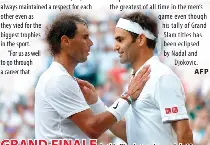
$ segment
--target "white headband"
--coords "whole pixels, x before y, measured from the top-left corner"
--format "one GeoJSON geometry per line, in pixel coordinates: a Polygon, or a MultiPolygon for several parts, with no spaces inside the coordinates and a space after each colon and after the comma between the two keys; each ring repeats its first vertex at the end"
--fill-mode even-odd
{"type": "Polygon", "coordinates": [[[120,18],[116,26],[116,27],[121,28],[125,30],[133,32],[137,34],[144,34],[146,38],[147,37],[149,39],[154,40],[156,37],[149,31],[145,29],[144,31],[142,28],[138,23],[134,22],[131,21],[126,19],[120,18]]]}

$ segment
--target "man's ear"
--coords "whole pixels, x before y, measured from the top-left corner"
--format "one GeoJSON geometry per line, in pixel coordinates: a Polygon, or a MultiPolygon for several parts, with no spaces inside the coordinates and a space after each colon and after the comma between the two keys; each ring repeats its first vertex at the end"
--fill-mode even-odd
{"type": "Polygon", "coordinates": [[[65,46],[68,45],[69,45],[70,42],[68,37],[65,35],[64,34],[61,38],[61,44],[65,46]]]}
{"type": "Polygon", "coordinates": [[[141,46],[145,45],[146,41],[146,38],[144,34],[140,34],[139,36],[138,34],[137,41],[139,46],[141,46]]]}

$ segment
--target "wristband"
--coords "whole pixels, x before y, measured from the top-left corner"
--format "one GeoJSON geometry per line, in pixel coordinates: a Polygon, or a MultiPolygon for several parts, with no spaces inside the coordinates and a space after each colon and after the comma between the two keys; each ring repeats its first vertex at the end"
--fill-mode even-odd
{"type": "Polygon", "coordinates": [[[129,96],[126,98],[130,101],[131,105],[134,101],[132,97],[130,96],[129,96]]]}
{"type": "Polygon", "coordinates": [[[125,93],[121,95],[122,98],[126,100],[129,104],[132,104],[134,101],[132,97],[125,93]]]}
{"type": "Polygon", "coordinates": [[[129,107],[130,106],[129,103],[125,100],[121,98],[118,99],[114,102],[112,106],[111,106],[106,110],[109,111],[111,113],[116,117],[117,121],[120,121],[129,107]]]}
{"type": "Polygon", "coordinates": [[[89,105],[94,114],[98,114],[106,111],[107,107],[101,100],[98,96],[98,99],[96,103],[94,104],[89,105]]]}

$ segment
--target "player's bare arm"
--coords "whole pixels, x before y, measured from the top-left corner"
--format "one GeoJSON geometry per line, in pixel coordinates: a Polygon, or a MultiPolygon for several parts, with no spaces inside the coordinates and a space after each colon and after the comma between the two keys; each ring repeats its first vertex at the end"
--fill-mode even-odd
{"type": "Polygon", "coordinates": [[[179,143],[184,145],[187,144],[193,144],[193,135],[189,125],[189,120],[185,119],[187,120],[181,120],[172,122],[172,126],[175,131],[177,135],[178,143],[179,145],[179,143]]]}
{"type": "MultiPolygon", "coordinates": [[[[80,128],[82,130],[90,137],[93,138],[97,138],[104,132],[108,129],[109,129],[117,136],[125,141],[127,141],[126,136],[126,132],[125,121],[120,121],[116,124],[115,124],[117,121],[115,117],[110,112],[106,111],[102,113],[95,115],[94,116],[92,112],[90,109],[76,114],[70,117],[71,120],[75,122],[80,128]]],[[[142,71],[133,79],[132,80],[128,87],[127,95],[132,96],[133,100],[136,100],[138,97],[145,84],[149,78],[150,70],[149,66],[145,67],[144,67],[142,71]]],[[[87,82],[82,80],[78,80],[78,82],[86,100],[89,105],[96,103],[98,100],[98,96],[95,89],[93,85],[87,82]]],[[[113,107],[117,107],[117,105],[113,107]]]]}
{"type": "Polygon", "coordinates": [[[111,132],[118,137],[127,143],[126,128],[126,120],[122,120],[112,126],[110,129],[111,132]]]}

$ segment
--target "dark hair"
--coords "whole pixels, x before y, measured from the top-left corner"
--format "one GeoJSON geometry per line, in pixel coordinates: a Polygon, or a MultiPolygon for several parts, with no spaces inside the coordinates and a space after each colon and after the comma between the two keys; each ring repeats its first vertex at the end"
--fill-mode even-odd
{"type": "MultiPolygon", "coordinates": [[[[158,34],[158,26],[156,21],[151,16],[147,16],[147,15],[141,12],[135,12],[128,15],[126,15],[122,18],[138,23],[143,29],[147,29],[148,30],[157,38],[158,34]]],[[[153,48],[154,49],[156,44],[156,40],[152,40],[147,38],[147,45],[149,48],[153,48]]],[[[134,33],[129,31],[129,32],[131,35],[133,39],[133,41],[135,41],[139,34],[134,33]]]]}
{"type": "Polygon", "coordinates": [[[64,13],[66,14],[61,14],[56,17],[56,18],[48,28],[46,32],[46,40],[50,47],[50,51],[52,55],[54,55],[60,53],[61,48],[60,46],[61,42],[61,38],[64,34],[65,35],[71,39],[72,37],[73,39],[76,33],[77,29],[76,23],[80,23],[85,25],[87,26],[86,20],[82,19],[79,15],[69,14],[64,13]]]}

